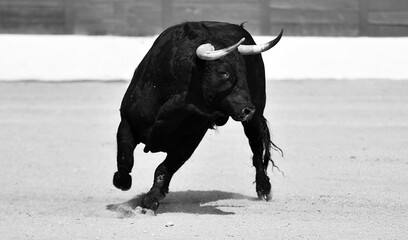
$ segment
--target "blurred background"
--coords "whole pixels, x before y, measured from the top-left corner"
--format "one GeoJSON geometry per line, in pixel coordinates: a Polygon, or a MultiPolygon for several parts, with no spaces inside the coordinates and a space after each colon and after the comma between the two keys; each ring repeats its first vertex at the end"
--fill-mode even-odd
{"type": "Polygon", "coordinates": [[[0,0],[0,33],[39,34],[64,34],[97,35],[140,36],[156,35],[168,26],[185,21],[204,20],[217,20],[235,23],[247,22],[245,27],[254,35],[274,35],[284,26],[286,36],[408,36],[408,0],[402,0],[0,0]]]}

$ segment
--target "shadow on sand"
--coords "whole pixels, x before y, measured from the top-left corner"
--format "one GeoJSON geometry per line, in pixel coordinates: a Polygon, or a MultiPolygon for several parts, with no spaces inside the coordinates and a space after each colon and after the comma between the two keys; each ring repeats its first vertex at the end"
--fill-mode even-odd
{"type": "MultiPolygon", "coordinates": [[[[219,209],[219,207],[244,207],[241,205],[232,203],[227,205],[217,202],[221,200],[246,200],[255,201],[256,198],[251,197],[240,194],[220,191],[184,191],[180,192],[170,192],[165,199],[160,202],[160,206],[156,212],[156,214],[167,213],[179,213],[200,214],[229,215],[236,214],[233,212],[228,212],[219,209]]],[[[116,204],[111,204],[107,205],[107,209],[112,211],[119,212],[126,218],[135,214],[133,210],[140,205],[140,203],[144,194],[140,194],[125,202],[116,204]]]]}

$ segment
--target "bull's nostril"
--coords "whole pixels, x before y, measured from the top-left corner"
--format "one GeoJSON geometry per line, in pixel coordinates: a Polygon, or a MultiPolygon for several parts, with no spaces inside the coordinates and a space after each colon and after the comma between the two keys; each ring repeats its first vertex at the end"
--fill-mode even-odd
{"type": "Polygon", "coordinates": [[[251,120],[252,117],[255,112],[255,108],[250,107],[246,107],[242,109],[240,114],[235,117],[235,118],[233,117],[234,120],[239,121],[245,122],[251,120]]]}
{"type": "Polygon", "coordinates": [[[245,115],[249,115],[254,111],[248,108],[244,108],[243,111],[243,112],[245,115]]]}

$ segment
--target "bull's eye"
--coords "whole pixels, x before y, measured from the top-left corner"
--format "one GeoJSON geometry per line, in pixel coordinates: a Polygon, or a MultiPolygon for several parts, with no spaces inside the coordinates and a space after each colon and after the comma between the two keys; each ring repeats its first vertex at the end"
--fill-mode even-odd
{"type": "Polygon", "coordinates": [[[219,71],[221,72],[218,72],[220,78],[225,80],[229,78],[229,73],[224,71],[219,71]]]}

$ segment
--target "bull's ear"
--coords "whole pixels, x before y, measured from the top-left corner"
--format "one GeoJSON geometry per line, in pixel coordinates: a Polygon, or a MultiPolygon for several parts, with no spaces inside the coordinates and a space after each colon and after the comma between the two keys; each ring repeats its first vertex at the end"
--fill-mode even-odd
{"type": "Polygon", "coordinates": [[[263,44],[255,45],[241,45],[238,47],[238,51],[243,55],[252,55],[259,54],[268,50],[275,46],[280,40],[283,34],[283,29],[282,29],[279,35],[274,39],[269,42],[263,44]]]}
{"type": "Polygon", "coordinates": [[[226,48],[218,50],[215,50],[214,46],[208,43],[200,45],[196,50],[197,57],[203,60],[216,60],[230,53],[239,47],[245,40],[245,38],[243,38],[235,44],[226,48]]]}

